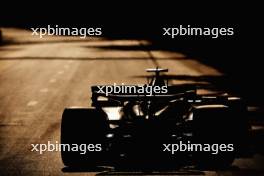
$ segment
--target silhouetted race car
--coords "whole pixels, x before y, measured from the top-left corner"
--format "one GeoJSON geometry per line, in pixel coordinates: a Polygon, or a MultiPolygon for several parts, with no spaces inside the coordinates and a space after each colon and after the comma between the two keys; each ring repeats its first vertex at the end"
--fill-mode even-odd
{"type": "Polygon", "coordinates": [[[249,128],[245,103],[238,97],[231,97],[226,94],[220,95],[198,95],[196,92],[196,87],[187,85],[168,85],[168,79],[161,72],[167,72],[167,69],[154,68],[146,71],[155,73],[148,81],[146,85],[108,85],[92,86],[92,108],[66,108],[63,113],[62,117],[61,134],[61,144],[66,144],[61,152],[62,158],[64,165],[71,167],[84,167],[107,166],[135,168],[160,168],[175,167],[183,165],[194,165],[198,167],[215,168],[221,168],[230,166],[235,158],[248,155],[248,136],[249,128]]]}

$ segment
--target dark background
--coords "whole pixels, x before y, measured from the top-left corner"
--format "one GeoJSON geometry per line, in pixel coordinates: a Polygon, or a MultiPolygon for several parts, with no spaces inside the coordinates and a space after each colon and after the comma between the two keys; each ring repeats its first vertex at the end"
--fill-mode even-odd
{"type": "Polygon", "coordinates": [[[48,24],[53,25],[57,24],[61,27],[103,27],[103,37],[123,39],[130,38],[149,39],[153,44],[151,47],[183,52],[207,64],[217,68],[226,74],[229,78],[230,90],[245,97],[252,104],[263,104],[264,86],[259,83],[263,74],[261,53],[263,44],[261,44],[263,36],[262,31],[262,27],[261,12],[259,4],[247,3],[232,3],[223,1],[214,4],[207,2],[202,3],[200,2],[189,2],[185,4],[177,2],[171,2],[167,1],[155,3],[151,2],[131,3],[110,2],[106,3],[95,4],[91,1],[83,2],[72,1],[68,2],[47,2],[49,1],[29,2],[6,2],[1,4],[0,21],[0,26],[19,27],[23,28],[38,27],[46,27],[48,24]],[[190,24],[193,27],[234,27],[234,36],[226,36],[213,39],[209,36],[201,37],[177,37],[173,39],[162,36],[162,27],[176,27],[181,24],[186,25],[190,24]]]}

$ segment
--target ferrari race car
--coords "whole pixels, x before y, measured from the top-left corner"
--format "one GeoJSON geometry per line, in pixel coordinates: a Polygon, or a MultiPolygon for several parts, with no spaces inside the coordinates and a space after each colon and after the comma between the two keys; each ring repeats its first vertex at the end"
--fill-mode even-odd
{"type": "Polygon", "coordinates": [[[61,152],[62,160],[65,166],[74,167],[89,167],[106,166],[136,168],[144,168],[175,167],[183,165],[193,165],[198,167],[215,168],[221,168],[230,166],[235,158],[247,155],[249,143],[249,128],[245,104],[241,98],[228,96],[227,94],[219,95],[198,95],[195,86],[185,85],[169,85],[166,76],[162,73],[168,71],[168,69],[155,68],[146,70],[154,73],[145,85],[131,85],[129,91],[124,91],[127,85],[119,85],[118,91],[114,91],[118,85],[91,86],[92,96],[92,108],[66,108],[63,113],[62,117],[61,132],[61,145],[63,145],[61,152]]]}

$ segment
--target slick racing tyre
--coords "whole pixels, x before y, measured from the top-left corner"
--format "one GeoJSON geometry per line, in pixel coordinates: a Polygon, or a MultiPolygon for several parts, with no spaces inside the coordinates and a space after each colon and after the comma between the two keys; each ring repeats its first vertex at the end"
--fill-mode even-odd
{"type": "Polygon", "coordinates": [[[233,121],[229,120],[229,123],[235,124],[235,129],[234,127],[233,133],[236,133],[236,141],[237,149],[236,147],[237,155],[241,157],[245,156],[246,157],[250,155],[250,137],[249,132],[251,128],[249,121],[249,119],[246,102],[242,99],[238,97],[229,97],[228,100],[228,106],[229,108],[232,112],[233,113],[232,120],[233,121]]]}
{"type": "Polygon", "coordinates": [[[105,150],[105,146],[104,142],[106,133],[108,128],[107,123],[107,117],[105,113],[101,110],[97,110],[92,108],[87,109],[75,108],[70,109],[65,109],[62,116],[61,131],[61,154],[62,160],[65,166],[72,167],[95,167],[100,164],[103,159],[105,150]]]}
{"type": "Polygon", "coordinates": [[[204,147],[207,146],[207,149],[204,148],[203,151],[194,151],[193,153],[194,159],[196,163],[199,168],[214,169],[222,169],[230,167],[232,163],[235,158],[237,133],[236,132],[236,127],[232,119],[234,115],[227,106],[219,105],[210,105],[208,106],[202,106],[194,109],[193,114],[194,123],[193,134],[194,139],[193,143],[201,145],[204,147]]]}

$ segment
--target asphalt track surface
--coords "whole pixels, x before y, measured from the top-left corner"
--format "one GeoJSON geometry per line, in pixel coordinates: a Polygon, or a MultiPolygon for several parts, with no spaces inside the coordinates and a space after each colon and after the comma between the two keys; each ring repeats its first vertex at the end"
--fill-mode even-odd
{"type": "MultiPolygon", "coordinates": [[[[2,29],[8,44],[0,47],[0,175],[115,175],[235,175],[263,175],[262,162],[264,156],[258,155],[248,159],[236,159],[231,169],[223,171],[199,171],[188,169],[164,172],[129,172],[107,171],[98,172],[76,171],[67,171],[61,160],[60,152],[45,152],[41,155],[31,151],[31,144],[43,143],[60,140],[60,129],[61,115],[65,107],[74,106],[89,107],[91,102],[90,86],[96,84],[111,84],[115,83],[122,84],[145,83],[146,68],[160,67],[169,69],[169,75],[175,78],[170,81],[172,84],[185,83],[211,84],[201,79],[177,79],[177,76],[186,76],[197,78],[205,76],[218,77],[222,75],[219,71],[185,55],[175,52],[160,50],[140,50],[142,46],[150,44],[144,40],[121,40],[101,38],[95,38],[81,39],[77,37],[61,37],[57,36],[40,39],[35,36],[31,36],[31,32],[24,29],[2,29]],[[130,47],[139,49],[126,49],[130,47]]],[[[211,92],[212,90],[201,90],[198,92],[211,92]]]]}

